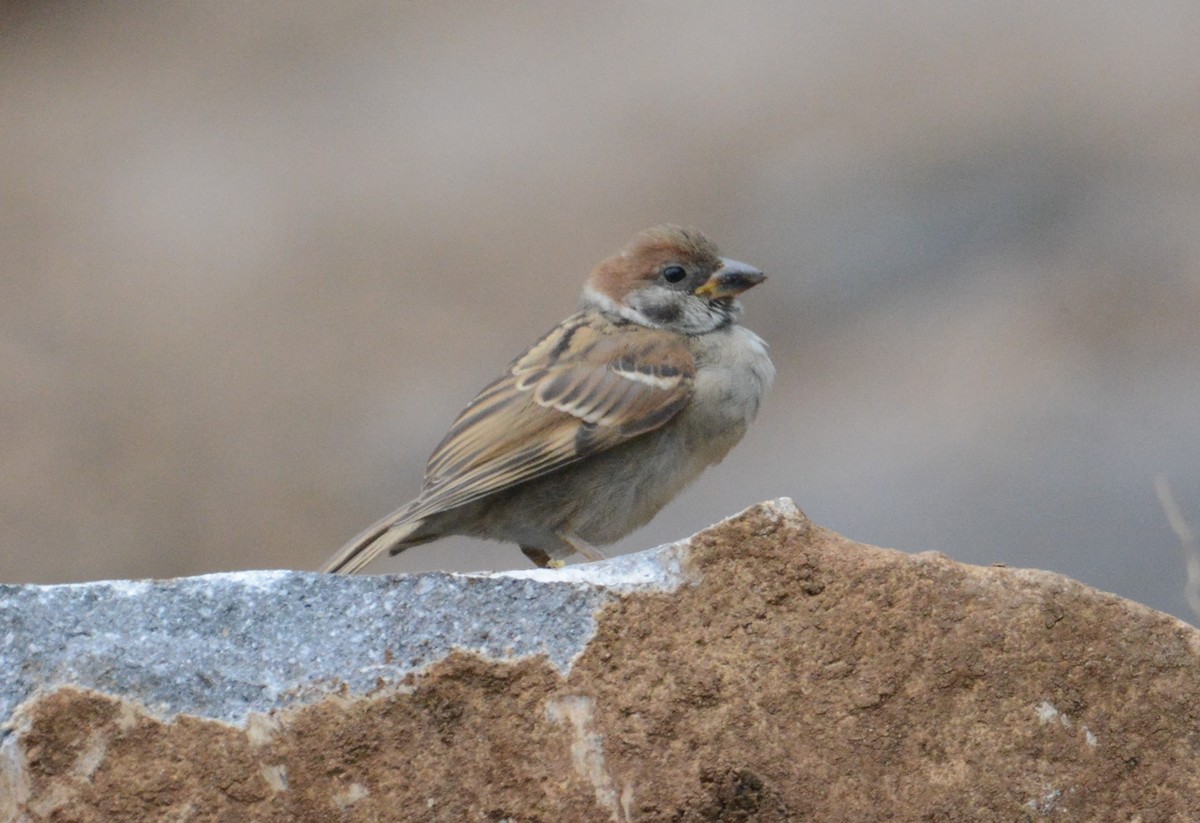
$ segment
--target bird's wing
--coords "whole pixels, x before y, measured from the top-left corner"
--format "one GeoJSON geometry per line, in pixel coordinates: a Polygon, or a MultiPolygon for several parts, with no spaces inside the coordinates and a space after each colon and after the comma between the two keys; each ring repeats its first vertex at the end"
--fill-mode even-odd
{"type": "Polygon", "coordinates": [[[495,492],[506,489],[661,427],[687,403],[695,377],[695,361],[681,337],[672,333],[631,324],[616,325],[592,310],[570,317],[514,361],[506,374],[486,388],[464,409],[429,460],[422,494],[401,513],[404,520],[413,520],[463,505],[495,492]]]}

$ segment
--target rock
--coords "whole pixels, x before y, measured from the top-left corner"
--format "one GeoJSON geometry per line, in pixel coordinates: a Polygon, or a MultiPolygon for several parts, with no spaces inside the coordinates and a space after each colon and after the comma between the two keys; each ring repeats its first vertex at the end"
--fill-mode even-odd
{"type": "Polygon", "coordinates": [[[964,566],[936,554],[911,555],[857,544],[813,525],[786,500],[758,505],[681,543],[597,564],[500,574],[340,578],[289,572],[226,574],[170,581],[0,588],[0,820],[375,820],[650,821],[1191,819],[1200,807],[1200,633],[1175,619],[1048,572],[964,566]]]}

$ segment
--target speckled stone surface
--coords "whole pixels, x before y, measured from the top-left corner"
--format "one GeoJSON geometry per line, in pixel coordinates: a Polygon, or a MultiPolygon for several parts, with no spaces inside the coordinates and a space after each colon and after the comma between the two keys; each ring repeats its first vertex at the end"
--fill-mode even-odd
{"type": "Polygon", "coordinates": [[[182,581],[12,590],[4,616],[7,705],[23,700],[0,728],[0,822],[142,823],[148,820],[322,821],[463,820],[619,821],[970,820],[1195,820],[1200,803],[1200,631],[1176,619],[1049,572],[968,566],[934,553],[910,554],[858,544],[820,527],[783,501],[758,505],[673,547],[555,572],[350,579],[304,574],[228,575],[182,581]]]}
{"type": "Polygon", "coordinates": [[[337,690],[359,695],[398,680],[459,650],[506,660],[543,655],[564,674],[595,632],[595,612],[614,597],[633,590],[674,590],[683,580],[680,543],[600,562],[561,569],[466,575],[438,573],[392,576],[346,577],[287,571],[239,572],[160,581],[114,581],[52,586],[0,586],[0,737],[15,708],[39,691],[70,684],[132,699],[167,718],[179,712],[236,723],[250,714],[310,701],[337,690]]]}

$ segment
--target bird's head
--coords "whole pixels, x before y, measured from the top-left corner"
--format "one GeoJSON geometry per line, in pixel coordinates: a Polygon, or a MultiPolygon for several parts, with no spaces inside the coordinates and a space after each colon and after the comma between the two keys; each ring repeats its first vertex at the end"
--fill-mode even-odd
{"type": "Polygon", "coordinates": [[[618,319],[650,327],[667,329],[690,335],[703,334],[724,327],[735,321],[741,309],[737,296],[766,279],[764,274],[755,267],[722,257],[714,244],[698,231],[674,226],[660,226],[640,232],[622,252],[601,262],[590,275],[584,289],[583,302],[618,319]]]}

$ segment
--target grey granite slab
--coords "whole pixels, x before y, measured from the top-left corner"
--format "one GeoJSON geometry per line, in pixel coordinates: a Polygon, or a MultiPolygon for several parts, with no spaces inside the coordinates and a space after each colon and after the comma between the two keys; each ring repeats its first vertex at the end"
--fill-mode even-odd
{"type": "Polygon", "coordinates": [[[605,561],[559,569],[480,574],[423,573],[410,575],[349,577],[286,571],[237,572],[159,581],[111,581],[64,585],[0,585],[0,737],[4,736],[16,707],[39,691],[70,684],[136,700],[163,717],[184,713],[231,722],[243,722],[247,715],[311,701],[341,689],[360,694],[396,682],[460,649],[498,660],[543,655],[564,674],[594,634],[596,612],[615,597],[636,590],[671,590],[685,581],[680,562],[687,541],[605,561]]]}

